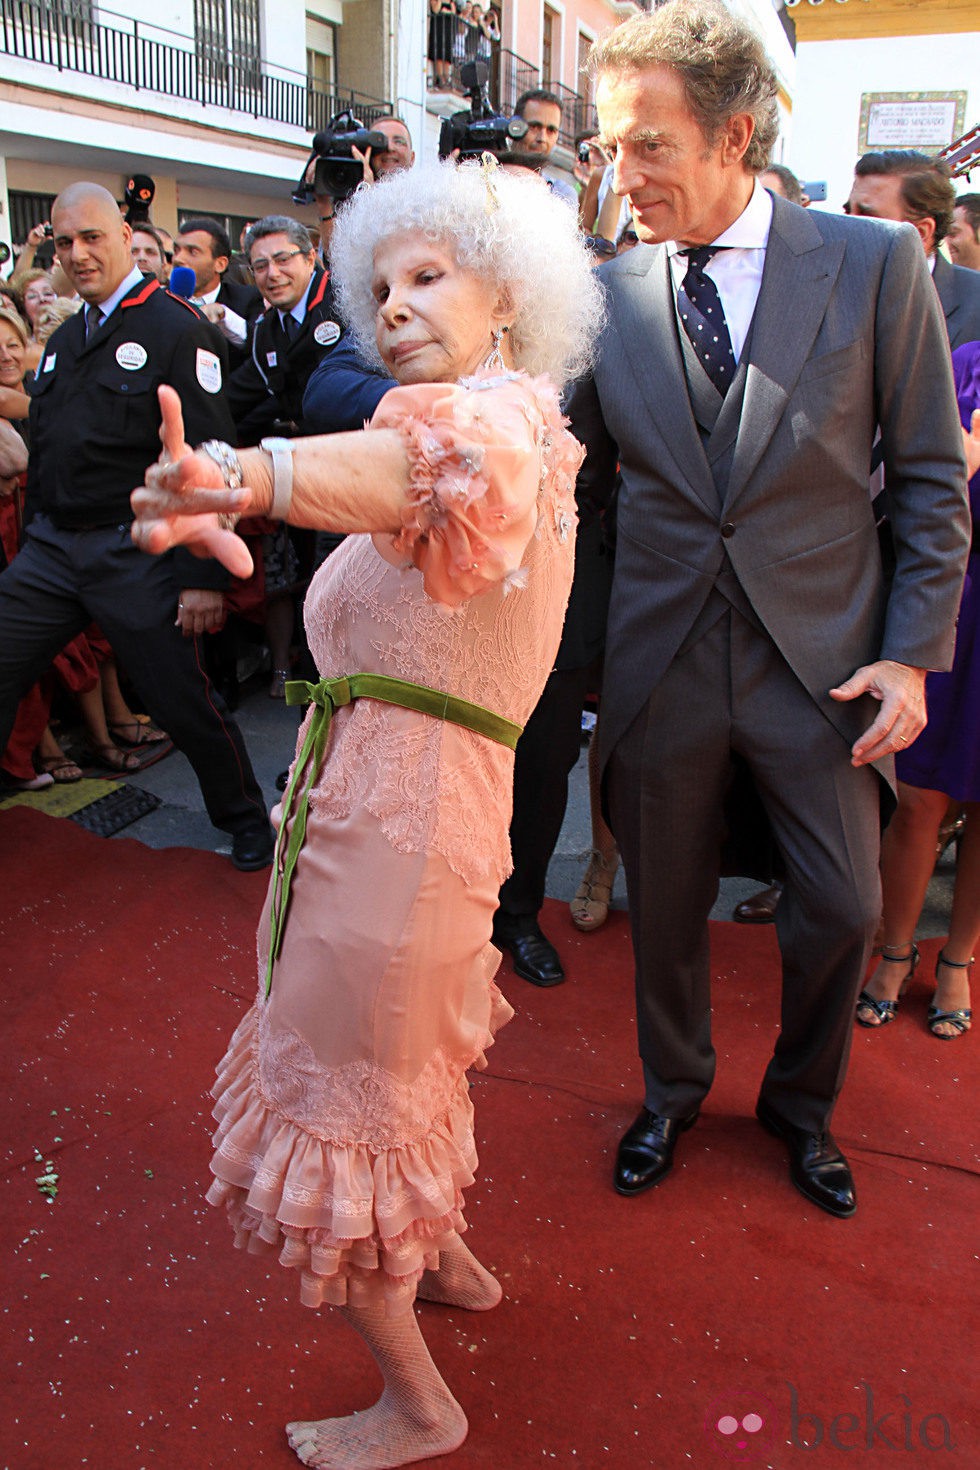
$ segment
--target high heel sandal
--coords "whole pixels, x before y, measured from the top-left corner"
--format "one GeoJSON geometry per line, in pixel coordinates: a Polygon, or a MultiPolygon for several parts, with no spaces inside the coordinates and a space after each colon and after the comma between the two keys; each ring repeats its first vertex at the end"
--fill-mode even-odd
{"type": "Polygon", "coordinates": [[[882,946],[879,962],[908,964],[909,968],[903,978],[896,999],[880,999],[873,996],[865,989],[861,991],[857,1001],[855,1018],[858,1024],[867,1029],[877,1029],[895,1020],[899,1007],[899,1002],[912,980],[920,959],[919,949],[913,942],[907,953],[899,955],[886,953],[891,946],[882,946]],[[861,1013],[862,1009],[877,1016],[877,1020],[864,1019],[861,1013]]]}
{"type": "Polygon", "coordinates": [[[580,931],[589,932],[596,930],[606,922],[612,896],[612,890],[619,863],[618,854],[614,853],[610,860],[597,850],[593,850],[590,855],[589,862],[575,896],[569,905],[572,922],[580,931]]]}
{"type": "Polygon", "coordinates": [[[269,687],[269,697],[275,699],[285,699],[285,687],[291,672],[287,669],[274,669],[269,687]]]}
{"type": "MultiPolygon", "coordinates": [[[[929,1008],[927,1015],[927,1024],[930,1031],[937,1039],[948,1040],[955,1039],[970,1029],[972,1024],[972,1009],[968,1007],[943,1012],[933,1004],[929,1008]],[[951,1033],[940,1032],[937,1027],[944,1024],[954,1027],[951,1033]]],[[[940,965],[950,968],[969,970],[974,961],[973,956],[969,962],[960,962],[948,961],[943,950],[937,957],[935,974],[938,983],[940,965]]]]}

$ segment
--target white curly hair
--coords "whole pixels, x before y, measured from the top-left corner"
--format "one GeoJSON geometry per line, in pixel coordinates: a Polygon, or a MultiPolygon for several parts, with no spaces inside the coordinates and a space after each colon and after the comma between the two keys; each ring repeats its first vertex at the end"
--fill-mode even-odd
{"type": "Polygon", "coordinates": [[[576,214],[534,175],[447,162],[431,167],[395,173],[370,186],[361,186],[337,215],[330,250],[331,279],[341,311],[362,356],[384,369],[375,338],[376,303],[371,288],[375,250],[380,242],[396,236],[424,235],[450,251],[458,264],[508,291],[516,313],[509,335],[515,366],[531,375],[547,374],[558,387],[583,373],[590,364],[603,313],[601,292],[577,227],[576,214]]]}

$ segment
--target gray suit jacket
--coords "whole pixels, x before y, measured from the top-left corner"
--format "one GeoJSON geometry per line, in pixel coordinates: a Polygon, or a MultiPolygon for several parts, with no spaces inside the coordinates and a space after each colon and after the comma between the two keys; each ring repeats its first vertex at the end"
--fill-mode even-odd
{"type": "Polygon", "coordinates": [[[933,280],[945,318],[951,350],[980,338],[980,272],[953,265],[937,251],[933,275],[933,280]]]}
{"type": "Polygon", "coordinates": [[[732,567],[755,612],[811,696],[849,744],[871,723],[870,700],[837,705],[827,693],[861,666],[882,657],[936,670],[949,666],[970,534],[962,444],[944,324],[917,234],[911,226],[805,211],[777,197],[751,339],[744,401],[725,502],[721,505],[690,406],[680,351],[665,248],[640,246],[602,269],[609,315],[593,374],[575,386],[569,406],[573,429],[589,450],[578,487],[582,510],[603,504],[621,462],[616,562],[607,640],[600,742],[605,759],[664,675],[725,565],[732,567]],[[885,587],[868,487],[872,441],[880,422],[899,558],[893,585],[885,587]]]}

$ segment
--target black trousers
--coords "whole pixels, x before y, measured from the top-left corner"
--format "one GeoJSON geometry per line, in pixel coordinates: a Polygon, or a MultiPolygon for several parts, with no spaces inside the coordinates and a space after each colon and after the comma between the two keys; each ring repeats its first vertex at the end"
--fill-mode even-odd
{"type": "Polygon", "coordinates": [[[569,774],[575,765],[581,748],[581,714],[585,698],[597,682],[593,665],[585,668],[553,671],[521,735],[515,753],[514,802],[510,833],[514,870],[500,889],[499,906],[494,919],[494,933],[503,939],[527,932],[536,922],[544,900],[547,870],[559,836],[567,803],[569,774]]]}
{"type": "Polygon", "coordinates": [[[89,531],[60,531],[47,517],[38,516],[30,523],[21,552],[0,576],[0,750],[5,748],[21,697],[44,672],[62,647],[94,620],[112,645],[148,714],[169,733],[194,768],[211,822],[233,835],[267,823],[267,810],[240,733],[206,675],[198,639],[185,639],[175,624],[177,595],[170,556],[148,557],[132,545],[128,525],[89,531]]]}
{"type": "MultiPolygon", "coordinates": [[[[816,1132],[826,1127],[844,1077],[853,1029],[854,1008],[879,915],[880,779],[871,767],[852,768],[849,749],[767,636],[730,610],[673,664],[607,760],[606,785],[611,824],[625,865],[635,956],[638,1030],[647,1107],[670,1117],[684,1116],[700,1104],[714,1080],[715,1060],[711,1031],[708,914],[717,894],[725,799],[736,752],[749,766],[785,867],[785,886],[775,920],[783,967],[780,1029],[760,1093],[778,1113],[799,1127],[816,1132]]],[[[616,691],[606,689],[603,701],[613,702],[616,691]]]]}

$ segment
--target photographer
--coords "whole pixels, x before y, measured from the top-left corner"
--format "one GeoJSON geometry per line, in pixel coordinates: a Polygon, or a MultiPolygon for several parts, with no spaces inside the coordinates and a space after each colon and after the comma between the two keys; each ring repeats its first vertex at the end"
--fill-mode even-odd
{"type": "MultiPolygon", "coordinates": [[[[551,155],[558,142],[562,123],[562,106],[560,98],[553,93],[543,89],[533,89],[522,94],[515,105],[515,114],[527,124],[527,134],[522,146],[527,152],[540,155],[546,159],[551,155]]],[[[568,179],[545,167],[543,174],[553,192],[566,203],[578,209],[578,193],[568,179]]]]}
{"type": "MultiPolygon", "coordinates": [[[[50,221],[44,221],[33,226],[28,233],[26,242],[17,255],[16,265],[10,279],[16,283],[17,279],[33,267],[37,253],[52,237],[50,221]]],[[[53,254],[53,249],[44,253],[49,255],[53,254]]],[[[50,267],[50,261],[45,269],[50,267]]]]}
{"type": "Polygon", "coordinates": [[[295,203],[313,202],[316,208],[319,245],[317,252],[318,263],[326,269],[329,249],[337,207],[362,182],[370,184],[389,174],[413,167],[415,159],[410,132],[404,120],[393,115],[382,117],[373,123],[370,130],[361,130],[361,125],[347,113],[332,120],[330,129],[314,137],[314,149],[294,198],[295,203]],[[339,179],[317,165],[348,161],[360,165],[360,172],[339,179]],[[369,144],[362,149],[344,136],[354,129],[377,134],[383,143],[369,144]],[[351,128],[344,126],[345,117],[350,120],[351,128]]]}

